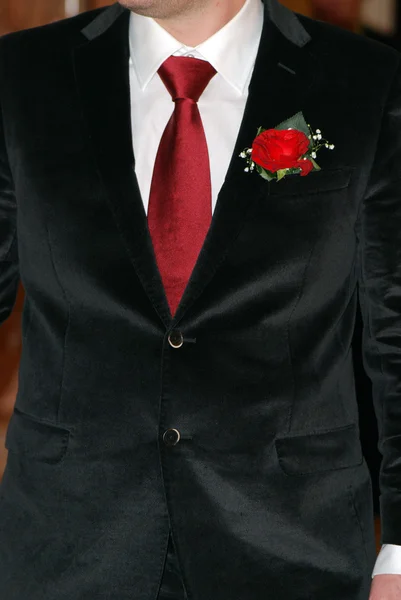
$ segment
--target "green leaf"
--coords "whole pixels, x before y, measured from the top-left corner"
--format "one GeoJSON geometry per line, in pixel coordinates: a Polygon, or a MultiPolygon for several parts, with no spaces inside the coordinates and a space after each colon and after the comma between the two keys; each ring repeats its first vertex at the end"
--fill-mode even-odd
{"type": "Polygon", "coordinates": [[[260,166],[258,165],[256,165],[256,169],[259,175],[264,179],[270,182],[276,178],[273,174],[267,171],[260,166]]]}
{"type": "Polygon", "coordinates": [[[288,169],[281,169],[277,171],[277,181],[279,181],[283,179],[288,173],[288,169]]]}
{"type": "Polygon", "coordinates": [[[314,159],[309,157],[309,159],[312,163],[314,167],[314,170],[319,171],[321,170],[321,168],[316,162],[314,159]]]}
{"type": "Polygon", "coordinates": [[[259,127],[257,131],[257,133],[256,137],[258,136],[265,131],[266,131],[266,129],[262,127],[259,127]]]}
{"type": "Polygon", "coordinates": [[[295,129],[303,132],[308,138],[310,134],[310,130],[302,112],[299,112],[294,115],[288,119],[284,121],[275,127],[275,129],[280,130],[295,129]]]}
{"type": "Polygon", "coordinates": [[[297,175],[301,173],[301,170],[298,166],[297,168],[291,168],[287,169],[287,175],[297,175]]]}

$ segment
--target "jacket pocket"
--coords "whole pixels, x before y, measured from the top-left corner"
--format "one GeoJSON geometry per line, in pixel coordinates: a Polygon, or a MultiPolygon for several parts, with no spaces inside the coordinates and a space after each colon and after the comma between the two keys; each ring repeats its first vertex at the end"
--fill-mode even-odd
{"type": "Polygon", "coordinates": [[[276,438],[275,445],[280,467],[287,475],[302,475],[342,469],[360,465],[363,460],[358,428],[356,424],[351,425],[331,430],[302,435],[287,436],[276,438]]]}
{"type": "Polygon", "coordinates": [[[317,194],[338,191],[347,188],[350,182],[352,173],[355,170],[351,167],[345,167],[340,169],[315,171],[304,177],[297,175],[288,176],[279,182],[275,181],[269,183],[269,195],[274,196],[278,195],[283,196],[299,196],[317,194]]]}
{"type": "Polygon", "coordinates": [[[26,456],[32,459],[54,464],[60,462],[65,456],[68,446],[70,431],[56,425],[41,422],[37,421],[15,409],[10,421],[6,437],[6,448],[12,453],[26,456]]]}

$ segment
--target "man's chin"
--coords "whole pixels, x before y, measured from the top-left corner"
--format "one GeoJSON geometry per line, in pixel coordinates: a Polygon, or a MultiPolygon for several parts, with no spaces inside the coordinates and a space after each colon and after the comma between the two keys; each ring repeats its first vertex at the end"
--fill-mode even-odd
{"type": "Polygon", "coordinates": [[[149,13],[155,12],[157,1],[153,0],[117,0],[124,8],[127,8],[132,11],[146,16],[154,16],[149,13]]]}
{"type": "Polygon", "coordinates": [[[204,3],[204,0],[117,0],[121,5],[135,13],[156,19],[171,19],[176,18],[187,13],[195,7],[204,3]]]}

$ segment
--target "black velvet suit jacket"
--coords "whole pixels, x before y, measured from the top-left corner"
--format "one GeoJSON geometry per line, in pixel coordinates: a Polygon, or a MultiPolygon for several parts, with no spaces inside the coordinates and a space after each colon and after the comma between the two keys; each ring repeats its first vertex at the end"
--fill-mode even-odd
{"type": "Polygon", "coordinates": [[[400,55],[391,49],[291,13],[273,0],[267,0],[263,35],[240,134],[205,244],[175,318],[171,318],[155,262],[136,178],[131,136],[128,76],[128,12],[118,5],[0,40],[0,314],[3,321],[12,309],[19,277],[26,290],[19,394],[7,437],[9,459],[0,495],[0,596],[2,600],[155,600],[171,528],[190,600],[367,600],[374,554],[370,479],[360,448],[351,349],[358,289],[363,313],[365,365],[372,380],[383,456],[381,504],[384,542],[401,544],[401,141],[400,55]],[[240,151],[251,144],[259,126],[270,128],[299,111],[337,147],[318,156],[322,171],[269,184],[258,175],[245,173],[240,151]],[[182,437],[174,447],[163,443],[163,432],[176,427],[182,437]],[[182,332],[184,345],[174,350],[167,340],[172,331],[182,332]]]}

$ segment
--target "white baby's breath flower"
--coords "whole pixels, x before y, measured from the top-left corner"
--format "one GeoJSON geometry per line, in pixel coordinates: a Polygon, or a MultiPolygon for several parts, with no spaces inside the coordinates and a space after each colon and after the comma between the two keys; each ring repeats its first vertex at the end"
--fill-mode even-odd
{"type": "Polygon", "coordinates": [[[246,153],[245,152],[241,152],[239,156],[242,158],[246,158],[246,153]]]}
{"type": "Polygon", "coordinates": [[[311,155],[312,158],[315,159],[316,159],[317,155],[316,152],[312,152],[311,155]]]}
{"type": "Polygon", "coordinates": [[[249,172],[249,168],[247,166],[244,170],[245,172],[249,172]]]}

